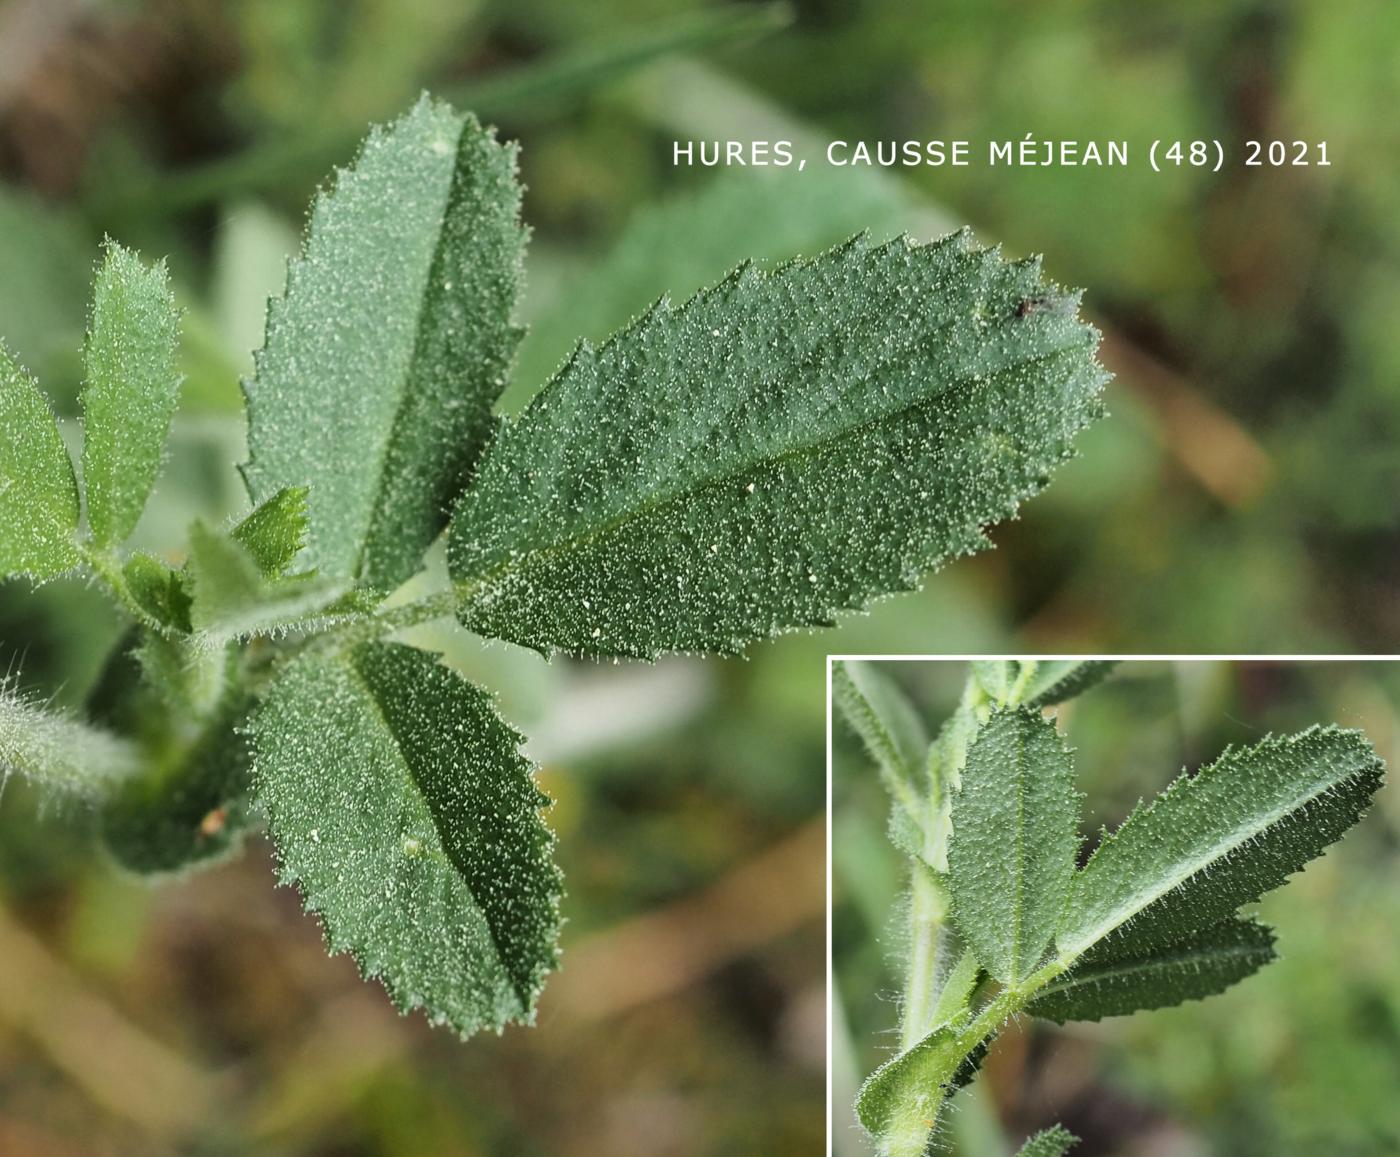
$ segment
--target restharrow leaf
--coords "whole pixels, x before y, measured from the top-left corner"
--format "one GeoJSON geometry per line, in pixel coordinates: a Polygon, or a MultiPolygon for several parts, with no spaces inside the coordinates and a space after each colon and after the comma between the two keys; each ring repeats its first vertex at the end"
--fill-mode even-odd
{"type": "Polygon", "coordinates": [[[250,460],[243,469],[255,504],[290,486],[309,486],[306,564],[330,579],[356,579],[389,591],[418,569],[422,553],[446,523],[446,515],[492,428],[492,408],[520,335],[510,318],[520,291],[524,244],[514,148],[500,145],[472,119],[426,97],[403,119],[370,135],[358,159],[313,207],[304,253],[289,265],[286,295],[269,303],[266,345],[247,384],[250,460]]]}
{"type": "Polygon", "coordinates": [[[109,240],[95,280],[93,307],[84,353],[85,379],[81,394],[84,417],[83,474],[91,536],[98,547],[121,543],[135,527],[158,474],[182,378],[177,366],[178,316],[163,261],[148,269],[136,255],[109,240]]]}
{"type": "Polygon", "coordinates": [[[1040,1132],[1029,1138],[1018,1152],[1017,1157],[1064,1157],[1080,1139],[1061,1126],[1057,1125],[1040,1132]]]}
{"type": "Polygon", "coordinates": [[[326,626],[372,609],[373,594],[346,591],[344,581],[327,580],[311,572],[276,579],[267,578],[254,554],[231,535],[226,535],[198,521],[190,527],[189,552],[186,569],[191,596],[190,621],[209,643],[222,643],[234,638],[326,626]]]}
{"type": "Polygon", "coordinates": [[[841,662],[832,665],[832,700],[863,741],[896,805],[891,822],[891,836],[902,850],[918,855],[923,843],[922,834],[927,812],[927,761],[929,741],[920,718],[900,689],[871,663],[841,662]]]}
{"type": "Polygon", "coordinates": [[[1076,878],[1070,905],[1056,939],[1062,955],[1075,956],[1112,934],[1126,937],[1122,951],[1141,955],[1218,923],[1284,881],[1356,823],[1383,780],[1383,765],[1362,733],[1330,727],[1313,727],[1292,736],[1268,738],[1247,748],[1232,748],[1194,777],[1181,777],[1148,806],[1140,808],[1100,846],[1076,878]]]}
{"type": "Polygon", "coordinates": [[[269,578],[282,577],[306,543],[308,490],[304,487],[288,487],[278,492],[255,509],[232,531],[231,537],[248,551],[262,574],[269,578]]]}
{"type": "Polygon", "coordinates": [[[1098,335],[1075,317],[1076,299],[1043,280],[1036,262],[1009,264],[958,235],[927,246],[900,240],[874,248],[860,238],[818,257],[763,271],[748,264],[675,310],[663,302],[597,349],[584,343],[518,419],[506,422],[454,512],[448,564],[460,595],[459,619],[473,630],[547,651],[649,657],[668,651],[737,652],[749,642],[802,626],[827,625],[843,610],[863,608],[878,595],[914,588],[928,570],[987,545],[982,528],[1012,514],[1071,452],[1073,436],[1100,414],[1098,396],[1105,377],[1093,358],[1098,335]]]}
{"type": "Polygon", "coordinates": [[[1028,1006],[1029,1013],[1061,1023],[1073,1020],[1096,1020],[1147,1009],[1167,1007],[1220,993],[1275,959],[1272,930],[1256,922],[1232,917],[1215,926],[1146,955],[1124,957],[1116,950],[1120,942],[1110,939],[1078,960],[1072,971],[1052,982],[1028,1006]]]}
{"type": "Polygon", "coordinates": [[[282,671],[253,725],[255,801],[265,812],[278,851],[282,882],[298,884],[308,910],[321,916],[332,952],[351,951],[365,975],[379,977],[400,1009],[424,1008],[432,1022],[448,1024],[462,1035],[533,1017],[534,1002],[556,957],[561,879],[551,859],[553,839],[539,816],[548,799],[536,788],[529,763],[517,752],[521,738],[497,716],[488,697],[422,652],[399,644],[366,644],[347,654],[307,654],[282,671]]]}
{"type": "Polygon", "coordinates": [[[1025,708],[993,713],[969,747],[959,789],[953,799],[948,884],[958,929],[992,977],[1013,986],[1033,972],[1044,956],[1063,912],[1075,869],[1078,806],[1071,757],[1052,722],[1025,708]]]}
{"type": "Polygon", "coordinates": [[[983,1040],[981,1033],[969,1033],[949,1025],[934,1029],[916,1045],[881,1065],[863,1083],[855,1104],[856,1115],[864,1128],[880,1141],[880,1152],[894,1157],[923,1153],[944,1101],[965,1058],[983,1040]]]}
{"type": "Polygon", "coordinates": [[[77,565],[79,557],[75,542],[80,506],[72,465],[47,402],[36,385],[0,344],[0,578],[23,574],[39,579],[52,577],[77,565]]]}

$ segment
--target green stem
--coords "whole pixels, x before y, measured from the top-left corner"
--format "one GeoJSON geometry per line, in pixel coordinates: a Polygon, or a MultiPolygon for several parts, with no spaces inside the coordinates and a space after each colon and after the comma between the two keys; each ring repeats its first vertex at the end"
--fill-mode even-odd
{"type": "MultiPolygon", "coordinates": [[[[1048,963],[1017,986],[1004,989],[974,1018],[958,1031],[953,1043],[955,1051],[964,1056],[970,1054],[982,1042],[1000,1030],[1006,1022],[1025,1009],[1037,992],[1067,969],[1067,963],[1058,959],[1048,963]]],[[[890,1126],[880,1139],[880,1157],[922,1157],[927,1151],[930,1136],[936,1128],[941,1105],[930,1114],[929,1108],[911,1104],[890,1126]]]]}
{"type": "Polygon", "coordinates": [[[382,632],[387,633],[454,616],[457,609],[464,596],[463,590],[457,585],[418,600],[385,610],[376,616],[375,620],[382,632]]]}
{"type": "Polygon", "coordinates": [[[947,900],[938,878],[921,863],[913,872],[910,900],[910,950],[903,995],[900,1036],[900,1052],[910,1048],[935,1027],[932,1022],[934,1010],[937,1006],[949,937],[946,928],[947,900]]]}

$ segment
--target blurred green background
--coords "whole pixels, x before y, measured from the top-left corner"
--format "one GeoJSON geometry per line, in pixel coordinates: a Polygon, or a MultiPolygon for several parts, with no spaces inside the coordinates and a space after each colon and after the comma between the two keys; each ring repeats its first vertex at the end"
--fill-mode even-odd
{"type": "MultiPolygon", "coordinates": [[[[947,1119],[955,1157],[1009,1157],[1024,1137],[1059,1120],[1084,1140],[1074,1157],[1381,1157],[1400,1152],[1400,951],[1394,931],[1400,924],[1400,792],[1383,786],[1370,813],[1337,845],[1258,906],[1263,919],[1277,930],[1279,960],[1219,996],[1169,1009],[1062,1027],[1027,1020],[998,1039],[982,1072],[947,1119]]],[[[1225,747],[1326,722],[1363,729],[1392,769],[1400,757],[1400,664],[1387,661],[1305,662],[1125,661],[1108,681],[1058,709],[1058,723],[1075,752],[1086,836],[1117,825],[1141,798],[1151,797],[1180,772],[1212,761],[1225,747]]],[[[896,1022],[901,942],[897,902],[906,884],[904,862],[885,837],[889,802],[855,735],[842,724],[833,731],[834,1018],[835,1152],[840,1157],[865,1153],[850,1107],[857,1082],[888,1055],[896,1022]]],[[[880,667],[908,691],[933,731],[957,704],[968,666],[956,661],[881,662],[880,667]]]]}
{"type": "MultiPolygon", "coordinates": [[[[71,416],[89,276],[103,232],[169,261],[186,314],[186,387],[165,476],[138,534],[141,547],[177,551],[189,518],[241,511],[239,387],[312,192],[333,164],[349,162],[368,121],[395,116],[425,87],[476,110],[521,144],[531,244],[528,339],[506,405],[522,405],[581,334],[599,338],[667,290],[679,298],[744,258],[808,253],[860,229],[929,237],[965,222],[1012,254],[1041,250],[1054,277],[1087,288],[1087,307],[1105,330],[1112,413],[1022,518],[995,531],[998,547],[832,633],[756,647],[749,661],[611,668],[538,661],[509,649],[438,638],[456,664],[492,685],[544,764],[569,885],[566,961],[534,1029],[461,1044],[392,1015],[346,960],[326,961],[292,894],[273,892],[267,852],[158,892],[118,878],[88,851],[80,815],[49,815],[15,783],[0,802],[0,1153],[160,1152],[670,1154],[818,1152],[822,1098],[821,737],[824,651],[1056,649],[1391,650],[1400,636],[1400,461],[1399,127],[1386,113],[1400,96],[1400,14],[1381,0],[1346,6],[1232,0],[1141,9],[1102,1],[1013,4],[806,0],[791,7],[609,0],[584,5],[492,0],[7,0],[0,13],[0,332],[71,416]],[[1150,170],[675,170],[670,142],[680,139],[1020,138],[1027,132],[1080,139],[1279,136],[1329,140],[1331,168],[1153,174],[1150,170]]],[[[0,588],[0,661],[37,692],[79,707],[117,627],[99,592],[58,582],[33,595],[19,583],[0,588]]]]}

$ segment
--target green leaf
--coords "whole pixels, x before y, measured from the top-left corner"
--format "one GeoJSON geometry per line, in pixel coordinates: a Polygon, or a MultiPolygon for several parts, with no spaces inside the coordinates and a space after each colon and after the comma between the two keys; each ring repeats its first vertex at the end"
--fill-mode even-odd
{"type": "Polygon", "coordinates": [[[156,621],[180,631],[188,632],[192,629],[190,618],[190,597],[181,574],[153,557],[138,553],[127,559],[122,567],[122,577],[129,593],[139,606],[156,621]]]}
{"type": "Polygon", "coordinates": [[[313,573],[299,574],[279,579],[267,579],[254,555],[231,535],[224,534],[197,520],[191,527],[187,571],[192,600],[190,614],[194,629],[215,643],[237,638],[328,626],[341,619],[364,613],[372,604],[373,595],[364,594],[365,606],[358,603],[335,605],[348,597],[359,598],[359,592],[347,592],[344,583],[324,579],[313,573]]]}
{"type": "Polygon", "coordinates": [[[924,795],[928,786],[926,766],[929,741],[918,714],[898,687],[869,662],[836,662],[832,669],[832,694],[834,703],[861,740],[880,771],[882,780],[897,804],[890,832],[897,845],[911,854],[917,854],[923,842],[921,834],[926,810],[924,795]]]}
{"type": "Polygon", "coordinates": [[[1021,667],[1020,660],[974,660],[971,664],[972,675],[986,696],[999,706],[1005,707],[1008,703],[1021,667]]]}
{"type": "Polygon", "coordinates": [[[425,97],[401,121],[371,132],[357,160],[314,205],[303,255],[289,264],[286,296],[269,302],[267,335],[254,378],[247,383],[250,459],[243,471],[255,504],[288,487],[309,486],[306,562],[328,578],[360,580],[387,591],[415,572],[493,428],[491,405],[500,391],[520,334],[510,318],[519,294],[526,233],[520,224],[515,148],[498,144],[477,122],[425,97]]]}
{"type": "Polygon", "coordinates": [[[1028,1139],[1018,1152],[1017,1157],[1063,1157],[1077,1143],[1080,1139],[1059,1124],[1037,1133],[1028,1139]]]}
{"type": "Polygon", "coordinates": [[[943,978],[937,1002],[932,1013],[933,1024],[948,1023],[961,1019],[968,1012],[973,995],[982,977],[983,972],[980,963],[972,952],[964,951],[943,978]]]}
{"type": "Polygon", "coordinates": [[[1147,807],[1140,807],[1099,848],[1076,877],[1071,902],[1056,938],[1061,954],[1071,958],[1115,933],[1125,938],[1123,952],[1143,953],[1181,940],[1221,921],[1282,883],[1357,822],[1382,781],[1384,765],[1361,732],[1314,726],[1296,735],[1267,738],[1249,747],[1232,748],[1193,777],[1181,777],[1147,807]]]}
{"type": "Polygon", "coordinates": [[[998,706],[1046,707],[1060,703],[1072,698],[1095,685],[1108,675],[1116,664],[1112,661],[1084,660],[997,659],[972,661],[973,675],[987,697],[998,706]]]}
{"type": "Polygon", "coordinates": [[[284,669],[253,722],[255,795],[277,847],[282,881],[299,885],[308,910],[321,916],[332,952],[352,951],[365,975],[379,977],[400,1009],[423,1007],[432,1022],[448,1024],[462,1035],[515,1020],[529,1021],[545,976],[555,965],[561,883],[551,859],[553,839],[539,816],[548,799],[536,787],[517,734],[498,717],[487,695],[421,652],[403,645],[367,644],[345,654],[307,654],[284,669]]]}
{"type": "Polygon", "coordinates": [[[992,713],[969,747],[959,789],[953,798],[948,883],[954,919],[964,939],[990,974],[1007,985],[1016,985],[1033,972],[1046,954],[1070,893],[1079,839],[1077,832],[1078,804],[1071,757],[1053,723],[1028,708],[992,713]]]}
{"type": "Polygon", "coordinates": [[[9,679],[0,679],[0,782],[15,773],[54,793],[96,798],[101,796],[139,768],[137,749],[122,738],[68,716],[56,714],[18,694],[9,679]]]}
{"type": "Polygon", "coordinates": [[[89,524],[94,542],[101,548],[119,544],[134,530],[159,471],[182,379],[176,363],[179,321],[163,261],[148,269],[137,256],[109,239],[96,277],[92,311],[84,353],[85,378],[81,394],[84,417],[83,474],[89,524]]]}
{"type": "Polygon", "coordinates": [[[1042,660],[1021,660],[1019,664],[1024,675],[1028,666],[1032,668],[1021,691],[1020,702],[1029,707],[1047,707],[1064,702],[1075,697],[1099,683],[1111,673],[1116,664],[1113,660],[1042,660]]]}
{"type": "Polygon", "coordinates": [[[251,821],[248,743],[240,730],[252,701],[237,694],[192,739],[163,753],[139,774],[124,781],[99,812],[100,831],[106,849],[121,866],[140,874],[163,874],[220,862],[238,849],[251,821]]]}
{"type": "Polygon", "coordinates": [[[668,293],[679,301],[713,282],[744,260],[783,260],[795,253],[817,253],[864,229],[882,241],[908,226],[914,216],[902,185],[869,171],[811,166],[805,172],[782,168],[725,170],[677,195],[643,204],[632,214],[610,248],[569,275],[538,318],[533,316],[521,348],[516,375],[502,401],[508,410],[517,410],[565,360],[580,337],[601,340],[633,319],[640,306],[668,293]]]}
{"type": "Polygon", "coordinates": [[[306,543],[308,491],[306,487],[289,487],[279,491],[249,514],[232,532],[231,537],[249,552],[262,575],[268,578],[277,578],[285,573],[306,543]]]}
{"type": "Polygon", "coordinates": [[[1030,1013],[1062,1024],[1071,1020],[1093,1020],[1170,1006],[1220,993],[1275,959],[1273,931],[1258,922],[1230,918],[1174,944],[1141,956],[1122,956],[1118,943],[1111,938],[1079,959],[1072,971],[1051,982],[1027,1007],[1030,1013]]]}
{"type": "Polygon", "coordinates": [[[881,1065],[863,1082],[855,1103],[856,1115],[862,1126],[881,1142],[880,1151],[884,1157],[921,1157],[941,1111],[945,1097],[963,1082],[958,1079],[965,1062],[984,1039],[982,1031],[946,1025],[934,1029],[914,1046],[881,1065]]]}
{"type": "Polygon", "coordinates": [[[926,571],[988,544],[982,531],[1041,489],[1055,465],[1070,456],[1073,436],[1098,416],[1104,375],[1093,358],[1098,335],[1075,317],[1077,299],[1042,280],[1036,261],[1008,264],[960,234],[926,246],[900,240],[874,248],[860,238],[818,257],[763,271],[748,264],[675,310],[664,301],[597,349],[585,343],[521,415],[505,424],[453,514],[448,564],[461,596],[459,619],[473,630],[547,651],[649,657],[668,651],[737,652],[748,643],[799,627],[824,625],[880,595],[915,588],[926,571]]]}
{"type": "Polygon", "coordinates": [[[79,557],[74,537],[79,518],[79,499],[72,465],[49,406],[35,383],[0,344],[0,577],[25,574],[37,579],[50,578],[77,565],[79,557]]]}

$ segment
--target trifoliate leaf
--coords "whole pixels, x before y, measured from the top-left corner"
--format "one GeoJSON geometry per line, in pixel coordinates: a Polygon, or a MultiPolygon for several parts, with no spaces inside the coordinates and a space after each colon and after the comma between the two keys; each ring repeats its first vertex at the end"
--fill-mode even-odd
{"type": "Polygon", "coordinates": [[[522,739],[498,717],[488,696],[422,652],[402,645],[367,644],[344,654],[308,654],[292,662],[275,682],[253,724],[256,799],[278,849],[281,880],[300,887],[307,909],[321,917],[332,952],[351,951],[366,975],[380,978],[401,1010],[423,1007],[434,1023],[447,1023],[462,1035],[515,1020],[529,1021],[546,973],[555,965],[560,877],[551,860],[552,839],[538,810],[547,803],[518,748],[522,739]]]}
{"type": "Polygon", "coordinates": [[[313,573],[298,574],[279,579],[267,579],[253,554],[238,541],[197,521],[191,526],[186,570],[192,599],[190,615],[194,629],[214,643],[236,638],[328,626],[338,620],[364,613],[371,605],[336,606],[348,596],[357,596],[359,592],[347,592],[344,583],[324,579],[313,573]]]}
{"type": "Polygon", "coordinates": [[[0,678],[0,781],[15,773],[54,793],[99,798],[139,768],[139,756],[134,746],[116,735],[66,715],[59,715],[17,693],[10,680],[0,678]]]}
{"type": "Polygon", "coordinates": [[[264,577],[277,578],[286,572],[306,543],[308,491],[306,487],[289,487],[279,491],[255,509],[232,530],[231,537],[249,552],[264,577]]]}
{"type": "Polygon", "coordinates": [[[898,687],[869,662],[837,662],[832,667],[832,695],[834,703],[855,732],[861,738],[896,806],[891,822],[891,836],[903,850],[916,855],[923,842],[922,831],[926,809],[928,738],[918,714],[898,687]]]}
{"type": "Polygon", "coordinates": [[[306,564],[331,579],[357,579],[387,591],[418,570],[422,553],[442,529],[451,500],[459,493],[494,424],[490,414],[520,335],[510,319],[519,294],[525,233],[519,221],[520,194],[513,147],[502,146],[474,120],[426,97],[400,121],[371,133],[357,160],[314,205],[303,254],[289,264],[286,295],[269,303],[267,337],[247,390],[250,460],[243,469],[254,502],[263,502],[285,487],[309,486],[306,564]]]}
{"type": "Polygon", "coordinates": [[[0,344],[0,578],[23,574],[39,579],[50,578],[77,565],[79,557],[74,538],[79,518],[79,498],[72,465],[47,402],[35,384],[0,344]]]}
{"type": "Polygon", "coordinates": [[[127,559],[122,566],[122,577],[131,596],[143,610],[159,623],[184,632],[191,631],[190,610],[190,598],[183,576],[176,570],[148,555],[138,553],[127,559]]]}
{"type": "Polygon", "coordinates": [[[1232,917],[1172,945],[1138,956],[1121,956],[1118,943],[1111,938],[1079,959],[1071,972],[1054,980],[1027,1006],[1031,1014],[1062,1023],[1072,1020],[1093,1020],[1179,1004],[1220,993],[1275,959],[1273,931],[1257,922],[1232,917]]]}
{"type": "Polygon", "coordinates": [[[953,799],[948,884],[956,926],[984,968],[996,979],[1013,986],[1033,972],[1046,953],[1069,896],[1079,838],[1077,832],[1078,808],[1071,757],[1053,723],[1027,708],[992,713],[968,749],[960,786],[953,799]]]}
{"type": "Polygon", "coordinates": [[[1126,938],[1122,951],[1141,954],[1182,940],[1227,918],[1238,908],[1280,885],[1358,821],[1382,781],[1384,765],[1361,732],[1314,726],[1296,735],[1269,738],[1246,748],[1233,747],[1193,777],[1181,777],[1150,804],[1135,811],[1116,832],[1106,838],[1076,877],[1069,907],[1056,937],[1061,955],[1074,956],[1115,933],[1126,938]]]}
{"type": "Polygon", "coordinates": [[[85,380],[80,394],[84,415],[83,476],[89,524],[94,542],[100,547],[118,544],[134,530],[159,471],[182,379],[177,365],[178,317],[163,261],[147,268],[136,255],[108,239],[95,282],[93,305],[84,353],[85,380]]]}
{"type": "Polygon", "coordinates": [[[972,666],[973,674],[986,696],[997,706],[1019,705],[1030,707],[1045,707],[1063,702],[1080,694],[1105,678],[1115,665],[1113,661],[1086,660],[995,659],[973,661],[972,666]]]}
{"type": "Polygon", "coordinates": [[[1028,1139],[1018,1152],[1017,1157],[1065,1157],[1072,1147],[1078,1143],[1079,1138],[1061,1126],[1057,1125],[1037,1133],[1028,1139]]]}
{"type": "Polygon", "coordinates": [[[140,874],[162,874],[220,862],[239,847],[251,820],[248,743],[241,730],[251,703],[244,696],[234,696],[191,740],[171,745],[138,774],[124,781],[98,813],[103,844],[120,865],[140,874]]]}
{"type": "Polygon", "coordinates": [[[598,349],[584,344],[520,416],[505,423],[453,514],[448,563],[460,595],[459,619],[470,629],[547,651],[651,657],[665,651],[738,651],[748,643],[799,627],[830,624],[840,611],[864,608],[875,596],[915,588],[926,571],[986,545],[983,528],[1012,514],[1071,452],[1073,436],[1100,414],[1098,396],[1105,377],[1093,358],[1098,336],[1075,317],[1077,299],[1043,280],[1036,262],[1009,264],[958,235],[927,246],[898,241],[874,248],[860,238],[818,257],[763,271],[748,264],[677,309],[662,302],[598,349]]]}

